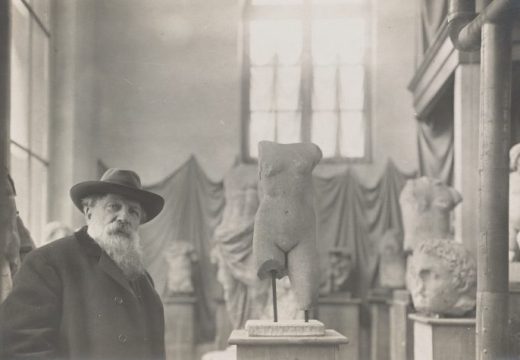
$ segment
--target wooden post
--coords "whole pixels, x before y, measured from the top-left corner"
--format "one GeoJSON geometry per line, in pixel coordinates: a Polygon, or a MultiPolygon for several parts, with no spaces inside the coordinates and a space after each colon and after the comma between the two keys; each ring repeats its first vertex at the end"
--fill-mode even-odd
{"type": "Polygon", "coordinates": [[[511,23],[508,18],[495,23],[486,22],[482,27],[481,70],[481,79],[480,88],[481,94],[479,132],[479,229],[480,233],[478,247],[477,324],[477,359],[498,359],[507,358],[508,301],[508,213],[509,191],[509,170],[508,153],[510,145],[510,120],[512,57],[511,23]]]}
{"type": "Polygon", "coordinates": [[[10,227],[5,223],[9,220],[8,207],[7,178],[10,156],[9,146],[10,136],[10,25],[11,21],[10,16],[10,0],[0,0],[0,273],[0,303],[6,296],[7,287],[5,283],[6,279],[2,276],[9,265],[5,256],[7,237],[7,232],[10,227]]]}

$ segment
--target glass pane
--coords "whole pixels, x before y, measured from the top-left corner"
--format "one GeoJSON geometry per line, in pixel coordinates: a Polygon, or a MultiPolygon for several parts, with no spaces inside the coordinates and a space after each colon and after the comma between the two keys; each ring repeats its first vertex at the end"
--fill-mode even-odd
{"type": "Polygon", "coordinates": [[[28,11],[21,1],[17,0],[12,2],[12,31],[11,54],[11,82],[10,117],[11,115],[10,133],[11,139],[24,146],[28,147],[28,139],[29,99],[29,76],[30,72],[29,57],[29,42],[30,20],[28,11]]]}
{"type": "Polygon", "coordinates": [[[31,163],[31,186],[30,209],[30,222],[27,223],[32,236],[37,245],[41,244],[42,236],[42,230],[47,220],[47,167],[37,159],[32,158],[31,163]]]}
{"type": "Polygon", "coordinates": [[[290,143],[301,142],[301,112],[284,112],[277,114],[277,142],[282,143],[290,143]]]}
{"type": "Polygon", "coordinates": [[[363,19],[351,18],[347,19],[322,19],[313,21],[312,26],[312,52],[313,60],[315,64],[360,63],[363,61],[365,45],[365,23],[363,19]]]}
{"type": "Polygon", "coordinates": [[[16,192],[16,201],[17,207],[24,222],[29,223],[29,217],[29,158],[27,152],[14,145],[11,145],[11,176],[15,184],[16,192]]]}
{"type": "Polygon", "coordinates": [[[301,71],[300,67],[282,67],[277,70],[277,110],[296,110],[299,108],[300,92],[300,83],[301,71]]]}
{"type": "Polygon", "coordinates": [[[302,50],[302,26],[300,21],[296,20],[254,20],[250,22],[250,59],[252,65],[259,65],[274,64],[276,60],[281,64],[295,64],[299,62],[302,50]]]}
{"type": "Polygon", "coordinates": [[[50,31],[49,16],[50,4],[50,0],[29,0],[28,2],[40,20],[47,31],[50,31]]]}
{"type": "Polygon", "coordinates": [[[270,110],[274,108],[274,101],[273,72],[273,68],[269,67],[253,67],[251,70],[251,79],[250,106],[251,110],[270,110]]]}
{"type": "Polygon", "coordinates": [[[31,114],[30,143],[31,151],[45,159],[48,159],[48,151],[47,140],[48,134],[49,102],[49,86],[48,71],[49,67],[48,58],[49,54],[48,52],[49,40],[40,28],[33,24],[32,49],[32,68],[31,91],[31,114]]]}
{"type": "Polygon", "coordinates": [[[313,70],[313,90],[312,105],[314,110],[332,110],[336,108],[336,67],[315,66],[313,70]]]}
{"type": "Polygon", "coordinates": [[[341,68],[340,76],[341,80],[340,103],[341,109],[360,110],[364,108],[364,96],[365,92],[364,85],[364,70],[363,66],[347,66],[341,68]]]}
{"type": "Polygon", "coordinates": [[[342,157],[363,157],[365,153],[365,133],[363,112],[345,112],[341,114],[341,129],[340,152],[342,157]]]}
{"type": "Polygon", "coordinates": [[[337,113],[333,112],[316,112],[318,113],[313,113],[311,133],[311,141],[321,148],[324,158],[335,157],[337,131],[338,120],[337,117],[337,113]]]}
{"type": "Polygon", "coordinates": [[[254,112],[250,114],[249,141],[249,153],[252,158],[258,158],[258,142],[263,140],[267,140],[274,141],[275,133],[275,122],[274,113],[258,112],[254,112]]]}

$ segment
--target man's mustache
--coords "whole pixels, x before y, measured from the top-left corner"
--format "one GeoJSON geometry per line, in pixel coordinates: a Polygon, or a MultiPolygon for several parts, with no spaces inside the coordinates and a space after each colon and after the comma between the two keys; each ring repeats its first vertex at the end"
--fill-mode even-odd
{"type": "Polygon", "coordinates": [[[106,230],[106,232],[110,235],[118,233],[120,233],[130,236],[133,232],[130,223],[127,222],[117,221],[107,225],[106,230]]]}

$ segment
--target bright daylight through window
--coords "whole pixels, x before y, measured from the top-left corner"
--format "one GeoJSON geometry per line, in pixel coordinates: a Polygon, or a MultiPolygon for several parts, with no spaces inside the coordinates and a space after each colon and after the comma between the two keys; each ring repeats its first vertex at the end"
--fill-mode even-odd
{"type": "Polygon", "coordinates": [[[246,9],[244,23],[244,110],[245,124],[244,129],[246,158],[253,159],[257,157],[257,143],[263,139],[284,143],[312,141],[321,147],[325,159],[366,159],[368,150],[367,77],[367,62],[368,2],[363,0],[252,0],[246,9]]]}

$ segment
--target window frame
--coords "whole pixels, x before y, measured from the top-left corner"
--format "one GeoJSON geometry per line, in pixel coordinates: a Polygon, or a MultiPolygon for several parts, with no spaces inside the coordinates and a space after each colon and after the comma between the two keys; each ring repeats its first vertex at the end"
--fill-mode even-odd
{"type": "Polygon", "coordinates": [[[258,159],[251,156],[249,152],[250,98],[251,70],[250,55],[250,42],[249,25],[251,20],[288,19],[301,19],[303,23],[302,75],[300,88],[302,101],[301,136],[302,142],[311,142],[312,112],[312,88],[313,66],[310,46],[311,40],[311,21],[318,19],[345,18],[357,16],[362,16],[365,21],[365,36],[366,42],[363,60],[360,64],[363,66],[364,82],[364,105],[362,113],[364,118],[364,155],[360,157],[348,157],[336,156],[322,159],[320,163],[330,163],[335,164],[372,163],[372,121],[371,96],[372,34],[371,7],[370,2],[363,0],[354,0],[350,3],[340,4],[311,4],[311,0],[302,0],[302,5],[253,5],[251,0],[245,0],[242,9],[240,28],[240,54],[241,82],[240,129],[241,139],[240,146],[241,160],[246,163],[257,163],[258,159]]]}

